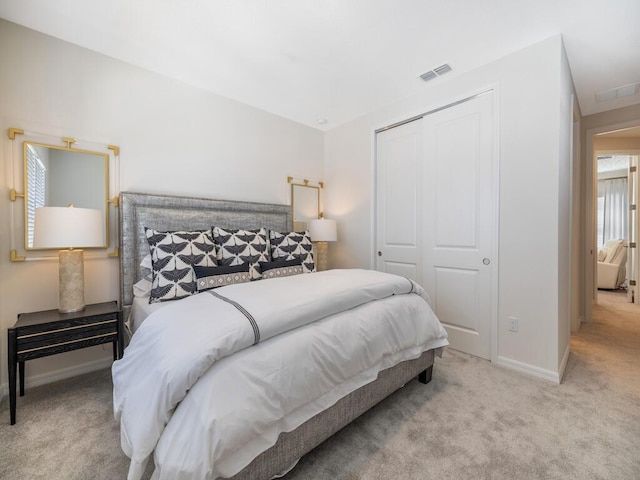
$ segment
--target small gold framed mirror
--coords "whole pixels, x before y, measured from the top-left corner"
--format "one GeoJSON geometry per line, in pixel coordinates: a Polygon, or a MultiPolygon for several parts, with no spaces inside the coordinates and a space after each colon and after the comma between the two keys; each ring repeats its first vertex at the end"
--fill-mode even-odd
{"type": "Polygon", "coordinates": [[[309,221],[320,217],[320,190],[321,186],[310,185],[308,180],[304,180],[304,183],[292,183],[290,179],[291,187],[292,217],[293,221],[293,231],[303,231],[307,229],[307,225],[309,221]]]}
{"type": "Polygon", "coordinates": [[[24,206],[25,250],[38,250],[34,246],[33,240],[35,217],[35,209],[41,207],[66,207],[70,205],[77,207],[99,210],[103,214],[104,234],[102,246],[96,248],[107,248],[109,243],[109,154],[105,153],[73,148],[74,139],[65,138],[66,146],[58,146],[28,141],[23,141],[24,181],[24,206]]]}

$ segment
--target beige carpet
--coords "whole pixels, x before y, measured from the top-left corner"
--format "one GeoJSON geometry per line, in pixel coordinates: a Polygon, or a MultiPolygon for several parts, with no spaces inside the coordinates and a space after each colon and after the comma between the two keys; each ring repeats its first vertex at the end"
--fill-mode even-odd
{"type": "MultiPolygon", "coordinates": [[[[488,362],[449,349],[436,363],[432,382],[426,386],[413,381],[303,458],[286,479],[292,480],[483,479],[571,479],[640,480],[640,307],[626,304],[622,295],[605,292],[594,312],[595,322],[582,327],[571,343],[572,352],[563,383],[558,385],[494,366],[488,362]]],[[[45,479],[126,479],[127,458],[120,452],[118,426],[112,417],[110,372],[105,370],[51,385],[32,389],[18,403],[18,424],[10,427],[7,398],[0,404],[0,478],[4,480],[45,479]]]]}

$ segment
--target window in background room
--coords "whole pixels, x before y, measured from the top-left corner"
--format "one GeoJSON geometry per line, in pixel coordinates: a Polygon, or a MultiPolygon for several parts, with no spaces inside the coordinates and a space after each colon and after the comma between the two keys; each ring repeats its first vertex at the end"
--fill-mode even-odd
{"type": "Polygon", "coordinates": [[[608,240],[619,239],[628,239],[628,178],[627,180],[630,155],[598,155],[598,185],[597,208],[597,238],[598,248],[602,247],[608,240]]]}

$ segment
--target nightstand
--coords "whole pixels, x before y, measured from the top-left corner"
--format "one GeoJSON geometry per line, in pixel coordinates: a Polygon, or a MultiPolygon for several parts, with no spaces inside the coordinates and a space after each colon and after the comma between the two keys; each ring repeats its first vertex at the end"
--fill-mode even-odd
{"type": "Polygon", "coordinates": [[[113,343],[113,355],[114,361],[122,357],[124,346],[124,332],[122,315],[116,301],[87,305],[83,311],[71,313],[63,313],[53,310],[19,314],[15,325],[8,329],[8,358],[11,426],[16,423],[16,374],[19,369],[20,396],[24,396],[25,361],[105,343],[113,343]]]}

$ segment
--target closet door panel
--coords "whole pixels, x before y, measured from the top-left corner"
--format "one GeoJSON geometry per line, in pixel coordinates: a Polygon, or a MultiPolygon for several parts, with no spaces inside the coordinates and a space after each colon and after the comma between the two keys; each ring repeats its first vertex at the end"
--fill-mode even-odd
{"type": "Polygon", "coordinates": [[[477,166],[479,162],[479,127],[477,114],[436,125],[437,131],[433,133],[436,140],[435,151],[435,188],[436,245],[463,248],[477,248],[476,227],[477,211],[474,207],[478,193],[477,166]]]}
{"type": "Polygon", "coordinates": [[[451,347],[483,358],[491,359],[493,309],[495,294],[493,284],[497,261],[494,248],[496,224],[496,158],[493,143],[493,95],[486,94],[424,117],[424,166],[423,231],[424,249],[423,276],[425,288],[434,300],[434,310],[447,329],[451,347]]]}
{"type": "Polygon", "coordinates": [[[418,120],[380,132],[376,137],[376,190],[375,219],[376,269],[412,278],[423,286],[433,301],[434,310],[448,331],[451,347],[490,360],[492,349],[492,329],[497,301],[497,247],[497,181],[498,175],[494,133],[493,93],[489,92],[426,115],[418,120]]]}
{"type": "Polygon", "coordinates": [[[422,221],[419,210],[421,197],[418,181],[421,170],[422,152],[422,137],[421,119],[377,134],[376,141],[376,269],[408,277],[420,283],[422,271],[420,254],[422,221]]]}

